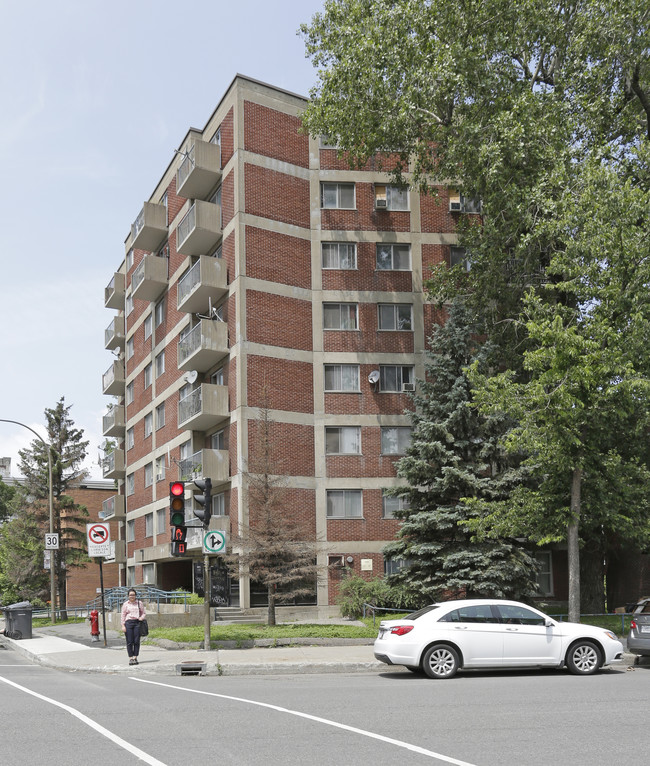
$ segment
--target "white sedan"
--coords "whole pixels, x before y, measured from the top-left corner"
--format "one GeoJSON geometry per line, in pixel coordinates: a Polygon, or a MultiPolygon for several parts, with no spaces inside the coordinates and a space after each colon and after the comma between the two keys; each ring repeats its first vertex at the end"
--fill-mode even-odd
{"type": "Polygon", "coordinates": [[[377,659],[390,665],[403,665],[413,671],[423,671],[431,678],[452,678],[460,668],[568,667],[569,671],[578,675],[590,675],[602,667],[621,660],[623,656],[623,646],[615,634],[606,629],[580,624],[556,621],[534,608],[515,601],[483,599],[440,602],[424,608],[402,619],[381,621],[373,652],[377,659]]]}

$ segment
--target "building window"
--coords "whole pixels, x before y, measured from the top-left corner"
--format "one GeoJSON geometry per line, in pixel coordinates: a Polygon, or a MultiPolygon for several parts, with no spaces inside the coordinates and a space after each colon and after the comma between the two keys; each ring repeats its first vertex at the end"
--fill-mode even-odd
{"type": "Polygon", "coordinates": [[[134,445],[134,428],[132,427],[126,430],[126,444],[127,450],[133,449],[134,445]]]}
{"type": "Polygon", "coordinates": [[[362,518],[362,490],[327,490],[327,518],[362,518]]]}
{"type": "Polygon", "coordinates": [[[319,149],[334,149],[338,148],[337,140],[329,137],[330,136],[320,135],[319,138],[319,149]]]}
{"type": "Polygon", "coordinates": [[[127,273],[133,266],[134,258],[134,253],[133,249],[130,249],[126,255],[125,264],[126,269],[127,273]]]}
{"type": "Polygon", "coordinates": [[[212,138],[210,139],[210,143],[215,144],[220,146],[221,142],[221,131],[220,126],[216,131],[212,138]]]}
{"type": "Polygon", "coordinates": [[[165,404],[164,402],[159,405],[155,408],[156,422],[156,429],[162,428],[165,424],[165,404]]]}
{"type": "Polygon", "coordinates": [[[147,438],[151,436],[153,431],[153,413],[149,412],[144,417],[144,438],[147,438]]]}
{"type": "Polygon", "coordinates": [[[149,463],[144,466],[144,486],[147,487],[151,486],[153,483],[153,463],[149,463]]]}
{"type": "Polygon", "coordinates": [[[126,345],[126,359],[128,360],[132,358],[134,354],[134,338],[132,337],[127,340],[126,345]]]}
{"type": "Polygon", "coordinates": [[[129,496],[133,495],[135,490],[135,475],[132,473],[127,475],[126,480],[126,495],[129,496]]]}
{"type": "Polygon", "coordinates": [[[211,439],[211,448],[215,450],[225,450],[225,429],[222,429],[212,434],[211,439]]]}
{"type": "Polygon", "coordinates": [[[167,529],[167,513],[165,508],[156,510],[156,534],[160,535],[166,533],[167,529]]]}
{"type": "Polygon", "coordinates": [[[128,317],[133,310],[134,306],[133,298],[131,294],[130,294],[126,296],[125,301],[125,313],[128,317]]]}
{"type": "Polygon", "coordinates": [[[357,270],[357,251],[355,243],[322,243],[321,247],[322,259],[322,268],[326,269],[357,270]]]}
{"type": "Polygon", "coordinates": [[[142,580],[144,584],[148,584],[152,585],[155,584],[155,564],[150,563],[148,564],[142,564],[142,580]]]}
{"type": "Polygon", "coordinates": [[[225,493],[220,493],[212,496],[212,516],[226,516],[225,503],[225,493]]]}
{"type": "Polygon", "coordinates": [[[323,315],[324,329],[329,330],[358,330],[358,309],[357,304],[351,303],[323,303],[323,315]]]}
{"type": "Polygon", "coordinates": [[[131,520],[127,521],[126,530],[126,542],[135,542],[135,520],[131,520]]]}
{"type": "Polygon", "coordinates": [[[126,387],[125,399],[127,405],[132,404],[134,400],[134,383],[130,382],[126,387]]]}
{"type": "Polygon", "coordinates": [[[382,497],[382,518],[387,519],[394,519],[394,512],[401,510],[408,509],[410,506],[407,498],[403,497],[395,497],[383,494],[382,497]]]}
{"type": "Polygon", "coordinates": [[[165,479],[165,456],[161,456],[156,459],[155,470],[155,474],[156,482],[161,481],[165,479]]]}
{"type": "Polygon", "coordinates": [[[360,427],[352,427],[325,427],[325,442],[326,454],[334,455],[337,454],[361,454],[361,431],[360,427]]]}
{"type": "Polygon", "coordinates": [[[144,321],[144,340],[146,340],[152,335],[152,331],[153,319],[152,314],[149,314],[144,321]]]}
{"type": "Polygon", "coordinates": [[[145,537],[153,537],[154,529],[153,531],[154,513],[145,514],[145,537]]]}
{"type": "Polygon", "coordinates": [[[325,364],[325,390],[335,392],[360,392],[359,369],[359,365],[343,364],[325,364]]]}
{"type": "Polygon", "coordinates": [[[465,271],[470,271],[471,267],[471,258],[464,247],[456,246],[452,246],[450,249],[450,267],[459,266],[465,271]]]}
{"type": "Polygon", "coordinates": [[[224,367],[221,367],[211,375],[210,382],[214,385],[224,385],[224,367]]]}
{"type": "Polygon", "coordinates": [[[393,185],[379,184],[375,184],[375,207],[379,210],[383,209],[394,211],[409,211],[409,197],[407,188],[393,185]]]}
{"type": "Polygon", "coordinates": [[[407,565],[407,561],[401,557],[396,559],[384,559],[384,573],[386,576],[391,575],[396,573],[402,569],[407,565]]]}
{"type": "Polygon", "coordinates": [[[151,386],[152,382],[152,363],[148,363],[144,369],[144,390],[151,386]]]}
{"type": "Polygon", "coordinates": [[[379,270],[398,270],[411,271],[411,256],[409,244],[399,244],[377,243],[376,248],[376,268],[379,270]]]}
{"type": "Polygon", "coordinates": [[[409,304],[378,304],[378,324],[379,330],[412,331],[412,306],[409,304]]]}
{"type": "Polygon", "coordinates": [[[355,183],[339,183],[323,182],[321,185],[321,207],[325,209],[355,209],[355,183]]]}
{"type": "Polygon", "coordinates": [[[180,445],[179,452],[180,461],[188,459],[192,453],[191,445],[191,441],[189,440],[180,445]]]}
{"type": "Polygon", "coordinates": [[[165,353],[163,349],[155,358],[155,366],[156,378],[160,377],[165,371],[165,353]]]}
{"type": "Polygon", "coordinates": [[[543,551],[535,553],[535,557],[540,566],[540,570],[537,575],[537,580],[540,593],[545,596],[549,596],[553,595],[552,560],[552,551],[543,551]]]}
{"type": "Polygon", "coordinates": [[[381,427],[381,453],[387,455],[404,455],[410,444],[411,440],[412,431],[411,427],[381,427]]]}
{"type": "Polygon", "coordinates": [[[380,391],[385,392],[400,392],[413,390],[414,380],[414,368],[411,366],[395,365],[380,365],[380,391]]]}
{"type": "Polygon", "coordinates": [[[155,326],[157,328],[164,322],[165,318],[165,300],[163,297],[155,306],[154,310],[155,326]]]}
{"type": "Polygon", "coordinates": [[[459,212],[471,214],[480,214],[482,209],[481,200],[473,197],[464,195],[457,189],[449,189],[449,208],[450,212],[459,212]]]}

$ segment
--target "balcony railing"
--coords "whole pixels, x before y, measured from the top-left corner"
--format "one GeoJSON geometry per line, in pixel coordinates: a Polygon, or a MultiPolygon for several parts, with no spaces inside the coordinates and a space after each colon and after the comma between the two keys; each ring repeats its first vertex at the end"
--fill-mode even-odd
{"type": "Polygon", "coordinates": [[[105,289],[105,308],[124,309],[125,295],[125,275],[117,271],[105,289]]]}
{"type": "Polygon", "coordinates": [[[228,401],[228,391],[226,386],[207,384],[202,384],[178,402],[178,427],[182,428],[203,431],[216,425],[229,416],[228,401]]]}
{"type": "Polygon", "coordinates": [[[177,289],[177,306],[179,310],[189,313],[207,312],[210,302],[215,303],[223,297],[227,290],[226,266],[223,259],[201,255],[197,261],[179,281],[177,289]]]}
{"type": "Polygon", "coordinates": [[[191,147],[177,171],[177,195],[190,199],[201,199],[206,197],[217,183],[221,175],[221,152],[219,144],[214,144],[197,139],[191,147]]]}
{"type": "Polygon", "coordinates": [[[214,203],[200,200],[195,201],[179,224],[176,231],[177,243],[177,252],[187,255],[199,255],[209,253],[218,243],[222,237],[221,218],[221,206],[214,203]]]}
{"type": "Polygon", "coordinates": [[[116,405],[103,416],[103,436],[123,436],[125,427],[125,414],[123,405],[116,405]]]}
{"type": "Polygon", "coordinates": [[[100,518],[105,521],[114,518],[123,518],[125,515],[125,499],[124,495],[115,495],[102,502],[102,510],[99,514],[100,518]]]}
{"type": "Polygon", "coordinates": [[[124,316],[115,316],[105,331],[105,349],[114,349],[124,345],[125,337],[125,327],[124,316]]]}
{"type": "Polygon", "coordinates": [[[228,335],[226,323],[214,320],[202,320],[178,342],[178,368],[186,370],[196,370],[200,372],[205,372],[228,354],[228,335]]]}
{"type": "Polygon", "coordinates": [[[124,393],[125,379],[124,368],[124,364],[123,360],[115,360],[102,377],[102,389],[104,394],[111,395],[120,395],[124,393]]]}
{"type": "Polygon", "coordinates": [[[227,450],[220,450],[204,449],[195,453],[191,456],[179,462],[180,480],[185,481],[191,481],[200,477],[211,478],[213,487],[219,484],[223,484],[229,482],[229,454],[227,450]]]}
{"type": "Polygon", "coordinates": [[[130,247],[142,250],[157,250],[168,236],[167,217],[167,209],[165,205],[155,203],[145,202],[141,211],[131,227],[131,238],[130,247]]]}
{"type": "Polygon", "coordinates": [[[124,451],[116,449],[106,455],[105,456],[102,462],[103,476],[106,479],[111,479],[124,478],[125,472],[124,451]]]}
{"type": "Polygon", "coordinates": [[[145,254],[140,263],[133,274],[132,281],[132,294],[134,299],[149,301],[155,301],[162,293],[166,289],[168,282],[168,259],[163,256],[158,256],[154,254],[145,254]]]}

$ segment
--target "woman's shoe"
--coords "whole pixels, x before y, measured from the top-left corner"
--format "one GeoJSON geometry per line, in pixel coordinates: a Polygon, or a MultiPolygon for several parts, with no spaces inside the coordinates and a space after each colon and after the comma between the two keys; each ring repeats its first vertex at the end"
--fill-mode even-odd
{"type": "Polygon", "coordinates": [[[135,657],[134,660],[133,664],[138,665],[139,663],[137,657],[135,657]]]}
{"type": "Polygon", "coordinates": [[[129,660],[129,665],[133,665],[136,664],[136,659],[132,657],[129,660]]]}

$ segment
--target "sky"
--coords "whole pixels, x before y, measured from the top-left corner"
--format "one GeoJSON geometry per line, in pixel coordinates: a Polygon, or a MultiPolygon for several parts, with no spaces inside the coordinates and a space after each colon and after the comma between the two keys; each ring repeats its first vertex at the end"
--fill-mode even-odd
{"type": "MultiPolygon", "coordinates": [[[[35,0],[26,4],[0,0],[3,37],[0,59],[0,419],[19,421],[46,437],[44,412],[64,397],[75,425],[90,443],[85,467],[93,479],[102,479],[98,461],[103,415],[111,398],[101,393],[101,376],[115,358],[104,347],[104,331],[116,313],[104,307],[104,290],[125,254],[124,243],[131,224],[154,189],[189,127],[203,128],[234,76],[239,73],[307,97],[317,73],[307,56],[298,27],[322,9],[323,0],[242,0],[226,3],[221,0],[113,0],[109,3],[95,0],[35,0]]],[[[11,457],[12,476],[20,475],[18,450],[29,446],[35,436],[24,427],[0,422],[0,457],[11,457]]]]}

